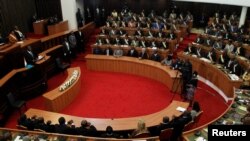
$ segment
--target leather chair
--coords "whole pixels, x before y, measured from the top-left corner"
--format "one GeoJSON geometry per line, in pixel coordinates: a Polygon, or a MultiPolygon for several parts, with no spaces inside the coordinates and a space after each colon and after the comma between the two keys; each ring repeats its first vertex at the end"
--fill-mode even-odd
{"type": "Polygon", "coordinates": [[[68,63],[63,62],[61,58],[57,57],[59,58],[56,58],[56,65],[59,70],[60,71],[64,72],[66,69],[70,67],[70,64],[68,63]]]}
{"type": "Polygon", "coordinates": [[[159,136],[160,141],[169,141],[173,131],[173,128],[168,128],[163,130],[162,130],[159,136]]]}
{"type": "Polygon", "coordinates": [[[27,101],[19,100],[15,99],[15,98],[12,93],[9,93],[7,96],[7,98],[9,102],[12,107],[19,110],[20,116],[22,113],[22,107],[26,107],[25,108],[27,111],[26,102],[27,101]]]}

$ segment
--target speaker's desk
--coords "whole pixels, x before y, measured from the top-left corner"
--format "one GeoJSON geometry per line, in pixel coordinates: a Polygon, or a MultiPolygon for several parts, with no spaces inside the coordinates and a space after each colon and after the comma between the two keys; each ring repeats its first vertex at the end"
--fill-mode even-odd
{"type": "Polygon", "coordinates": [[[68,88],[62,91],[58,90],[60,89],[60,86],[55,88],[54,90],[48,92],[43,95],[45,102],[46,109],[50,111],[58,112],[60,111],[72,102],[78,93],[79,93],[81,85],[81,78],[80,80],[81,72],[80,67],[75,67],[77,68],[70,68],[66,71],[68,72],[68,76],[66,80],[65,80],[63,84],[65,84],[72,80],[72,79],[71,79],[75,70],[78,72],[78,76],[76,77],[74,82],[72,81],[72,84],[68,86],[68,88]]]}
{"type": "Polygon", "coordinates": [[[113,56],[97,55],[89,54],[85,57],[87,61],[87,67],[89,70],[102,71],[116,72],[120,72],[137,75],[153,79],[163,83],[165,85],[171,90],[175,92],[178,87],[178,92],[180,92],[181,87],[179,83],[180,77],[180,73],[177,72],[179,71],[173,70],[168,66],[161,65],[161,63],[154,61],[145,59],[141,60],[137,58],[123,56],[119,58],[116,58],[113,56]]]}

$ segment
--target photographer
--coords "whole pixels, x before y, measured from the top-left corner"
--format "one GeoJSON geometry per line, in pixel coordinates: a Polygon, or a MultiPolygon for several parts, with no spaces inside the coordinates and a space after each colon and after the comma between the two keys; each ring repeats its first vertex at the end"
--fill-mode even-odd
{"type": "Polygon", "coordinates": [[[186,60],[185,60],[183,64],[179,69],[181,71],[182,75],[182,82],[183,80],[182,87],[182,93],[181,93],[185,99],[186,95],[185,97],[187,91],[186,90],[187,83],[191,80],[192,76],[192,65],[188,59],[186,60]]]}

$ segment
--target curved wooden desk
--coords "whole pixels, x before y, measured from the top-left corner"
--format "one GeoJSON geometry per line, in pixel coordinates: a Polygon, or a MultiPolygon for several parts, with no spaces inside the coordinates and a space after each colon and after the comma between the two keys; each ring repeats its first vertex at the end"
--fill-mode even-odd
{"type": "Polygon", "coordinates": [[[45,100],[45,105],[47,110],[57,112],[61,111],[61,110],[72,102],[77,94],[79,93],[81,85],[81,78],[80,80],[81,75],[81,71],[79,67],[75,67],[77,68],[70,68],[66,71],[68,71],[68,76],[66,80],[63,82],[66,82],[71,77],[74,70],[76,70],[80,73],[79,74],[76,80],[70,87],[63,91],[59,91],[59,87],[55,88],[55,89],[44,94],[43,96],[45,100]]]}
{"type": "Polygon", "coordinates": [[[153,79],[163,83],[165,85],[171,90],[176,91],[177,87],[178,87],[178,92],[180,92],[181,85],[178,86],[180,76],[179,77],[178,71],[170,69],[170,67],[161,65],[161,63],[150,60],[139,60],[138,58],[130,57],[123,56],[119,58],[116,58],[112,56],[98,55],[89,54],[85,57],[87,61],[87,68],[90,70],[103,71],[120,72],[138,75],[153,79]]]}
{"type": "Polygon", "coordinates": [[[89,118],[79,117],[62,114],[36,109],[29,109],[25,114],[29,117],[35,115],[44,117],[44,121],[51,120],[53,124],[59,123],[58,122],[58,118],[62,116],[65,117],[66,121],[73,120],[76,127],[79,127],[81,124],[81,122],[84,118],[97,128],[98,131],[105,131],[107,126],[112,126],[115,131],[123,131],[136,129],[138,121],[140,120],[144,120],[146,124],[147,127],[157,126],[161,121],[162,123],[162,118],[167,115],[171,119],[173,115],[179,116],[183,113],[175,109],[180,106],[180,107],[187,108],[189,104],[185,102],[175,101],[173,101],[169,106],[162,110],[158,112],[151,114],[143,116],[134,117],[128,118],[108,119],[94,118],[89,118]]]}
{"type": "Polygon", "coordinates": [[[242,80],[233,81],[222,71],[218,69],[215,65],[208,63],[198,58],[187,55],[182,52],[178,53],[178,55],[179,59],[189,59],[192,64],[193,68],[193,70],[196,70],[200,76],[204,78],[204,82],[215,89],[226,101],[231,100],[234,98],[234,88],[239,88],[242,83],[242,80]]]}

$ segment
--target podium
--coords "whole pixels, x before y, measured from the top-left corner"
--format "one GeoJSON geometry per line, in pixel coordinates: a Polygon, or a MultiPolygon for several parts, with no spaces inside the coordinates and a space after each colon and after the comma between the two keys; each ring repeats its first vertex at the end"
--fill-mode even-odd
{"type": "Polygon", "coordinates": [[[37,34],[45,34],[46,28],[45,28],[47,23],[47,19],[43,19],[45,20],[41,20],[34,22],[33,21],[33,25],[34,33],[37,34]]]}
{"type": "Polygon", "coordinates": [[[48,34],[51,35],[61,32],[69,30],[68,21],[66,20],[67,21],[62,21],[58,23],[53,25],[49,25],[48,28],[48,34]]]}

